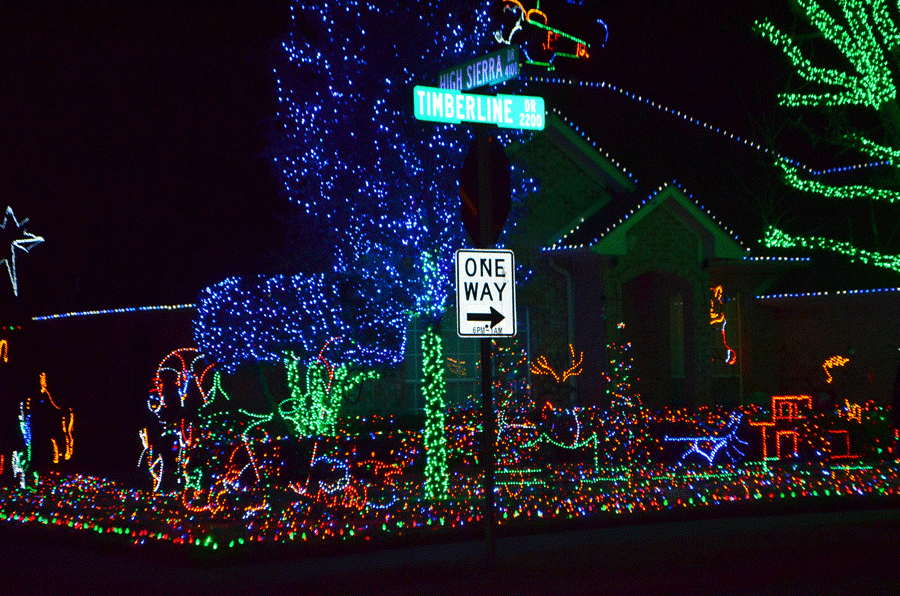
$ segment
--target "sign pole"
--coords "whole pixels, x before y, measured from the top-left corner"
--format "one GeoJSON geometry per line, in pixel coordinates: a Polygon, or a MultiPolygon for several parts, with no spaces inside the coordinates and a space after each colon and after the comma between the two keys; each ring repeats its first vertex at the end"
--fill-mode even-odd
{"type": "MultiPolygon", "coordinates": [[[[480,342],[482,405],[483,430],[482,435],[482,454],[484,474],[484,514],[487,565],[489,570],[494,570],[496,557],[495,512],[495,451],[494,447],[495,427],[495,420],[492,390],[491,337],[482,337],[480,342]]],[[[476,248],[483,249],[492,248],[493,244],[490,240],[493,236],[492,205],[492,162],[489,151],[486,124],[475,123],[474,128],[478,158],[478,168],[479,236],[476,248]]]]}

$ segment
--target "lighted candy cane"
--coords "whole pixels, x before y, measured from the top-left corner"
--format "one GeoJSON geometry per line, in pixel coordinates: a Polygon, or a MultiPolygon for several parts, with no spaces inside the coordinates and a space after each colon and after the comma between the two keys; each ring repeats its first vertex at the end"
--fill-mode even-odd
{"type": "Polygon", "coordinates": [[[839,366],[843,366],[849,362],[849,358],[845,358],[841,356],[837,355],[827,359],[822,366],[827,376],[826,382],[830,384],[834,380],[828,369],[839,366]]]}

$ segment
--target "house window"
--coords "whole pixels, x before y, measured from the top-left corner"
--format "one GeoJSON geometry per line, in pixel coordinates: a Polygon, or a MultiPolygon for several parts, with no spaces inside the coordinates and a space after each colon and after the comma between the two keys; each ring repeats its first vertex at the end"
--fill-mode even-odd
{"type": "Polygon", "coordinates": [[[783,419],[794,420],[799,418],[799,411],[796,403],[783,401],[778,404],[778,411],[775,417],[777,419],[783,419]]]}
{"type": "Polygon", "coordinates": [[[669,305],[670,335],[669,333],[671,376],[675,379],[683,379],[685,376],[685,352],[684,317],[684,302],[681,292],[671,296],[669,300],[669,305]]]}

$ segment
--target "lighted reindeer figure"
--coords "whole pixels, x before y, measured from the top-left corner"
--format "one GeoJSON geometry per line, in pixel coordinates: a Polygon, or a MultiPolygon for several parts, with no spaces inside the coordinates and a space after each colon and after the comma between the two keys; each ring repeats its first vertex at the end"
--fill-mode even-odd
{"type": "Polygon", "coordinates": [[[582,372],[583,352],[581,352],[576,356],[574,348],[570,343],[569,348],[571,365],[568,368],[558,373],[549,363],[546,356],[541,356],[532,362],[531,367],[531,373],[534,375],[543,375],[551,378],[556,382],[550,388],[544,391],[544,394],[553,393],[557,401],[570,401],[570,396],[574,389],[571,385],[567,384],[568,379],[576,377],[582,372]]]}

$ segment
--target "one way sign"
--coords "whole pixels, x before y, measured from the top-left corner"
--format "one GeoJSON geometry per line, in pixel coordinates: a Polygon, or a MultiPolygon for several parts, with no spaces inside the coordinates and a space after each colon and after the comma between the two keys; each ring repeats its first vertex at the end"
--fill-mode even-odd
{"type": "Polygon", "coordinates": [[[512,337],[516,335],[516,313],[514,267],[514,257],[511,250],[483,250],[461,249],[456,252],[457,330],[460,337],[498,336],[505,337],[512,337]]]}

